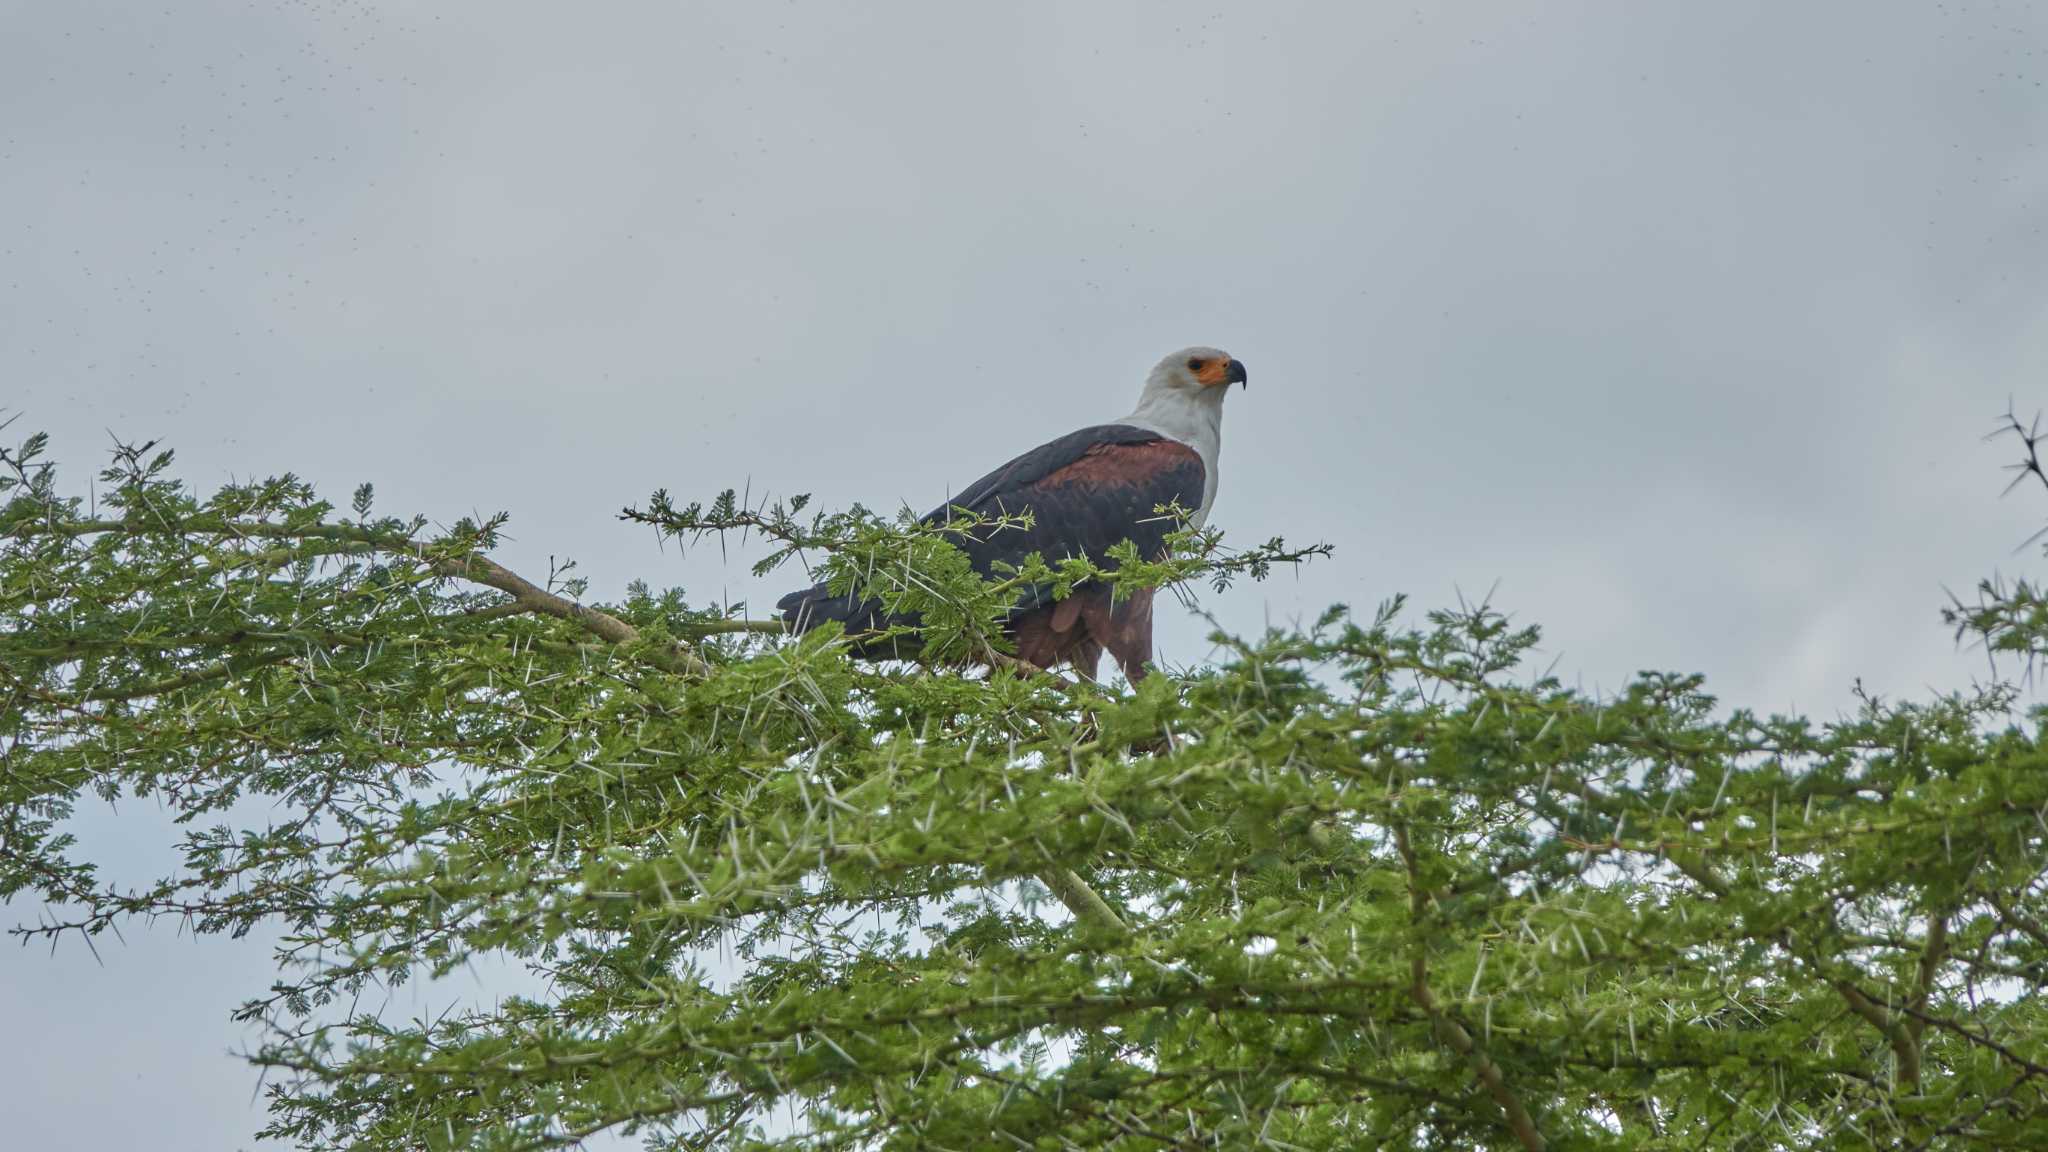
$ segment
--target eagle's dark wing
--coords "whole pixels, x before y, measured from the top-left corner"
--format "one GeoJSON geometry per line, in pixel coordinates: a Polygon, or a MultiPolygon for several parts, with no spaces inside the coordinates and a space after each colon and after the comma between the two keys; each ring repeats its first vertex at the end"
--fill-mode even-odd
{"type": "MultiPolygon", "coordinates": [[[[1102,425],[1082,429],[1023,454],[975,482],[945,506],[927,515],[927,522],[943,522],[956,507],[987,517],[1033,513],[1031,528],[981,529],[955,541],[984,575],[999,561],[1015,565],[1035,551],[1052,564],[1070,556],[1085,556],[1101,564],[1109,547],[1129,538],[1147,558],[1160,555],[1165,537],[1176,526],[1171,518],[1156,514],[1155,507],[1176,503],[1192,513],[1200,504],[1204,490],[1205,468],[1195,449],[1151,431],[1127,425],[1102,425]]],[[[1032,609],[1050,601],[1050,588],[1027,590],[1017,603],[1018,610],[1032,609]]]]}
{"type": "MultiPolygon", "coordinates": [[[[944,523],[957,507],[987,517],[1033,513],[1031,528],[982,528],[952,539],[982,575],[992,575],[998,562],[1016,565],[1034,551],[1053,564],[1069,556],[1086,556],[1101,565],[1109,548],[1129,538],[1145,557],[1158,557],[1175,522],[1153,510],[1175,502],[1191,512],[1200,506],[1205,484],[1205,468],[1195,449],[1146,429],[1114,424],[1085,428],[1026,452],[975,482],[924,519],[944,523]]],[[[1063,639],[1045,641],[1046,653],[1065,654],[1077,619],[1085,625],[1091,648],[1080,654],[1090,672],[1102,645],[1112,645],[1127,670],[1137,668],[1150,654],[1150,594],[1134,599],[1127,609],[1110,604],[1107,588],[1077,593],[1063,614],[1054,612],[1050,587],[1025,588],[1016,602],[1011,624],[1043,631],[1048,626],[1063,639]],[[1076,616],[1086,603],[1086,620],[1076,616]]],[[[777,606],[793,629],[804,632],[830,619],[842,622],[852,634],[883,631],[895,624],[916,625],[914,617],[889,615],[878,601],[833,595],[821,584],[783,596],[777,606]]],[[[915,640],[894,638],[855,648],[868,656],[914,655],[915,640]]]]}

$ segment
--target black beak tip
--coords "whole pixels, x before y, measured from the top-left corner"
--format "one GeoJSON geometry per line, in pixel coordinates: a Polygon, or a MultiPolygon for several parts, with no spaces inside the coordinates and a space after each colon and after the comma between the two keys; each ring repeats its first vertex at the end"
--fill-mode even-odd
{"type": "Polygon", "coordinates": [[[1242,362],[1232,358],[1227,365],[1226,383],[1237,383],[1248,388],[1248,374],[1245,366],[1242,362]]]}

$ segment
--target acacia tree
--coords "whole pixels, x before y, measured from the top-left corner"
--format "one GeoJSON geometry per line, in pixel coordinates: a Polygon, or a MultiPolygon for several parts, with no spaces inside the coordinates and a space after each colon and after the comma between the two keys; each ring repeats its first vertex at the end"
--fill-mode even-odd
{"type": "MultiPolygon", "coordinates": [[[[1221,660],[1126,690],[1047,675],[1004,656],[997,619],[1019,583],[1226,581],[1305,556],[1278,543],[1232,553],[1215,533],[1182,532],[1175,561],[1030,566],[983,581],[937,529],[871,515],[655,499],[626,516],[686,542],[717,531],[764,542],[763,570],[796,556],[921,618],[922,660],[861,664],[833,628],[800,637],[635,584],[619,603],[587,604],[577,582],[524,579],[489,557],[501,520],[430,531],[424,521],[375,517],[367,486],[344,514],[292,476],[196,495],[148,448],[117,450],[92,506],[64,489],[34,437],[0,459],[0,895],[33,894],[60,910],[21,935],[97,934],[129,917],[175,916],[200,932],[278,928],[278,980],[238,1010],[265,1025],[271,1135],[310,1147],[526,1149],[624,1131],[658,1148],[2048,1148],[2048,1030],[2040,996],[2048,953],[2048,756],[2009,684],[1912,704],[1862,698],[1856,715],[1830,724],[1720,709],[1695,676],[1646,673],[1613,698],[1592,700],[1527,665],[1536,634],[1481,604],[1410,618],[1398,600],[1361,619],[1334,608],[1309,629],[1216,639],[1221,660]],[[186,821],[181,868],[162,878],[110,877],[73,853],[64,822],[88,795],[154,797],[186,821]],[[546,991],[421,1021],[380,1019],[358,995],[495,954],[544,975],[546,991]]],[[[1991,586],[1949,615],[1962,633],[2031,658],[2048,637],[2048,609],[2031,586],[1991,586]]]]}

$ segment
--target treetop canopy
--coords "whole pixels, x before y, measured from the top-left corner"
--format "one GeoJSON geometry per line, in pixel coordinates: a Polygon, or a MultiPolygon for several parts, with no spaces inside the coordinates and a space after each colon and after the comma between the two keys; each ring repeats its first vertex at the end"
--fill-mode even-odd
{"type": "MultiPolygon", "coordinates": [[[[174,477],[170,454],[123,447],[86,500],[29,439],[0,455],[0,891],[48,903],[26,938],[94,936],[132,916],[175,917],[200,932],[278,931],[278,979],[238,1010],[264,1024],[270,1135],[310,1147],[526,1149],[628,1132],[659,1148],[2002,1149],[2048,1147],[2047,895],[2048,755],[2012,684],[1912,703],[1863,697],[1854,715],[1826,723],[1722,709],[1689,674],[1644,674],[1612,698],[1588,698],[1530,664],[1537,633],[1483,603],[1415,615],[1398,599],[1362,616],[1335,607],[1308,629],[1219,637],[1215,663],[1125,689],[1044,676],[1006,656],[996,623],[1022,584],[1229,582],[1323,550],[1228,549],[1214,530],[1182,533],[1175,560],[1038,563],[983,581],[930,525],[733,499],[680,507],[661,494],[627,516],[686,541],[717,532],[921,613],[925,660],[857,662],[831,627],[799,638],[641,584],[603,604],[564,572],[523,577],[490,558],[502,518],[445,527],[376,514],[367,485],[343,511],[291,476],[198,494],[174,477]],[[184,824],[181,866],[163,878],[105,875],[64,833],[81,801],[156,797],[184,824]],[[418,1021],[380,1017],[363,994],[492,956],[516,958],[545,988],[418,1021]]],[[[1989,586],[1951,621],[1997,650],[2032,655],[2048,622],[2032,586],[1989,586]]]]}

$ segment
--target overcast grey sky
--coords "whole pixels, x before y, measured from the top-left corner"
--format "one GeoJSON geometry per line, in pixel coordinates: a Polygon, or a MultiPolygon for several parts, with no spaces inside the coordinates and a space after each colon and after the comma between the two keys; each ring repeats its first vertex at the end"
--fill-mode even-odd
{"type": "MultiPolygon", "coordinates": [[[[1745,0],[1352,4],[599,3],[0,0],[0,403],[45,430],[81,485],[112,432],[174,444],[193,482],[298,470],[335,496],[373,480],[386,512],[511,512],[515,568],[573,555],[603,595],[635,577],[762,604],[782,589],[711,553],[682,560],[612,515],[658,486],[696,497],[729,486],[920,510],[1019,449],[1128,410],[1144,369],[1176,346],[1214,343],[1248,362],[1253,387],[1229,399],[1216,523],[1240,539],[1329,540],[1334,560],[1203,601],[1234,629],[1409,591],[1423,608],[1499,584],[1498,603],[1544,628],[1561,674],[1610,689],[1638,668],[1701,670],[1728,703],[1833,714],[1857,677],[1886,694],[1959,686],[1984,668],[1938,625],[1943,589],[2042,565],[2014,549],[2048,514],[2039,493],[1997,499],[2007,448],[1978,442],[2007,404],[2048,406],[2048,7],[2033,3],[1745,0]]],[[[245,1148],[262,1117],[227,1011],[269,977],[261,941],[190,941],[164,923],[99,946],[0,950],[0,1123],[20,1148],[245,1148]]],[[[165,823],[132,810],[84,821],[85,841],[130,882],[168,861],[165,823]]],[[[1203,623],[1163,611],[1162,656],[1201,660],[1203,623]]]]}

